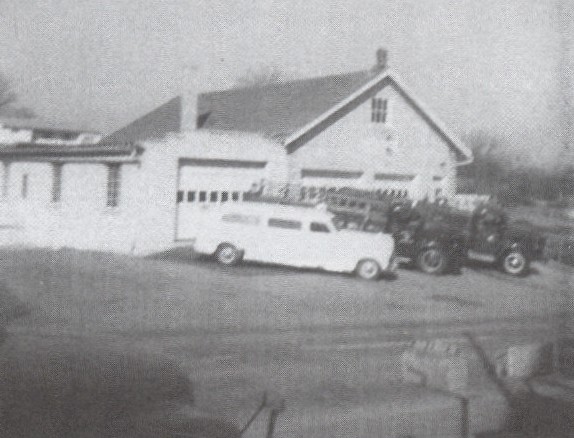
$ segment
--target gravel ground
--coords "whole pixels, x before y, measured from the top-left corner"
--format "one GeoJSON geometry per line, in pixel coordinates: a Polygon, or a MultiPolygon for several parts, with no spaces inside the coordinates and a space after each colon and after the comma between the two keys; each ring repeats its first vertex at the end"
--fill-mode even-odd
{"type": "MultiPolygon", "coordinates": [[[[492,351],[513,343],[539,339],[552,339],[568,330],[572,313],[572,270],[556,264],[536,265],[532,276],[522,279],[511,278],[484,266],[471,266],[456,276],[430,277],[416,271],[400,270],[397,279],[366,282],[349,276],[256,265],[225,268],[181,250],[147,259],[63,250],[5,250],[0,253],[0,308],[6,330],[0,369],[6,389],[0,394],[1,423],[10,436],[36,436],[38,430],[46,431],[43,436],[129,436],[161,436],[168,429],[177,437],[178,428],[216,430],[205,434],[232,436],[257,406],[265,390],[273,401],[285,397],[288,408],[277,428],[280,436],[298,436],[304,422],[308,436],[321,436],[321,420],[301,420],[304,413],[330,412],[322,421],[333,422],[333,415],[342,416],[367,435],[381,411],[368,406],[391,406],[388,394],[401,393],[399,356],[414,338],[460,337],[470,331],[492,351]],[[178,418],[193,413],[195,426],[180,425],[178,418]],[[149,427],[152,417],[164,419],[169,411],[169,425],[155,419],[149,427]],[[32,411],[35,421],[22,420],[32,411]]],[[[263,437],[264,426],[259,419],[250,432],[263,437]]],[[[404,403],[425,399],[415,391],[404,403]]],[[[450,413],[453,400],[437,403],[450,413]]]]}

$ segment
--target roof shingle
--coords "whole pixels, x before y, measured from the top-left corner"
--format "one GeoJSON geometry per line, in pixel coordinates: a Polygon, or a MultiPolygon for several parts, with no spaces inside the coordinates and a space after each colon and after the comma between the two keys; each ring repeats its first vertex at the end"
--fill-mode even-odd
{"type": "Polygon", "coordinates": [[[278,140],[283,140],[298,129],[304,126],[358,90],[374,76],[368,71],[357,72],[258,86],[203,93],[198,96],[198,110],[197,115],[198,129],[221,130],[229,130],[259,133],[278,140]]]}

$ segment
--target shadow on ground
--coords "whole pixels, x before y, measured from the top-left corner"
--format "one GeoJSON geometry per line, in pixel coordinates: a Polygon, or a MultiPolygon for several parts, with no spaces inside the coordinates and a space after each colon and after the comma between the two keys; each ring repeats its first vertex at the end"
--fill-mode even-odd
{"type": "Polygon", "coordinates": [[[193,411],[192,383],[175,364],[163,358],[137,353],[129,353],[119,348],[111,348],[102,341],[96,342],[92,339],[69,339],[37,338],[33,340],[10,336],[0,350],[0,379],[3,383],[0,395],[0,421],[4,437],[72,437],[76,438],[101,437],[141,437],[176,436],[221,438],[238,436],[238,429],[228,422],[193,411]]]}
{"type": "MultiPolygon", "coordinates": [[[[465,261],[464,267],[474,271],[481,272],[485,274],[496,275],[500,275],[509,278],[514,278],[508,274],[503,273],[501,268],[497,267],[495,264],[478,260],[473,259],[469,259],[465,261]]],[[[536,266],[530,266],[528,273],[528,276],[536,276],[540,275],[540,271],[538,270],[536,266]]]]}
{"type": "Polygon", "coordinates": [[[7,338],[7,332],[6,328],[9,323],[21,317],[27,316],[30,312],[29,307],[11,292],[6,282],[0,280],[0,346],[7,338]]]}

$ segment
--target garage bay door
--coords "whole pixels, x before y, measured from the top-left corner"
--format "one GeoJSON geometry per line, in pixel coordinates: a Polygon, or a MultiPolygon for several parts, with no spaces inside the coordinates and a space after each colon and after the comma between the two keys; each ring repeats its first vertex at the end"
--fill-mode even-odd
{"type": "Polygon", "coordinates": [[[266,162],[261,161],[228,160],[216,159],[181,159],[179,165],[179,174],[177,198],[177,224],[176,239],[181,240],[191,239],[195,237],[203,215],[210,211],[228,203],[242,202],[244,193],[250,190],[254,184],[258,184],[265,176],[265,170],[266,162]]]}

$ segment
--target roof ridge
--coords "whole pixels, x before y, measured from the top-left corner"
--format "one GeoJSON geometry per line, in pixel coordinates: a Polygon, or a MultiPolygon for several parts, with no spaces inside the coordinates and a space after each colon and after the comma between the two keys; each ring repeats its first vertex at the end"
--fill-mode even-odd
{"type": "Polygon", "coordinates": [[[277,87],[293,85],[294,86],[314,81],[318,81],[333,80],[337,78],[365,75],[365,81],[366,81],[377,75],[370,69],[360,70],[342,73],[330,74],[323,76],[315,76],[303,78],[299,78],[283,81],[261,84],[256,84],[244,86],[237,86],[220,90],[215,90],[199,93],[200,96],[212,95],[217,94],[222,94],[230,92],[234,92],[251,91],[256,89],[261,90],[277,87]]]}

